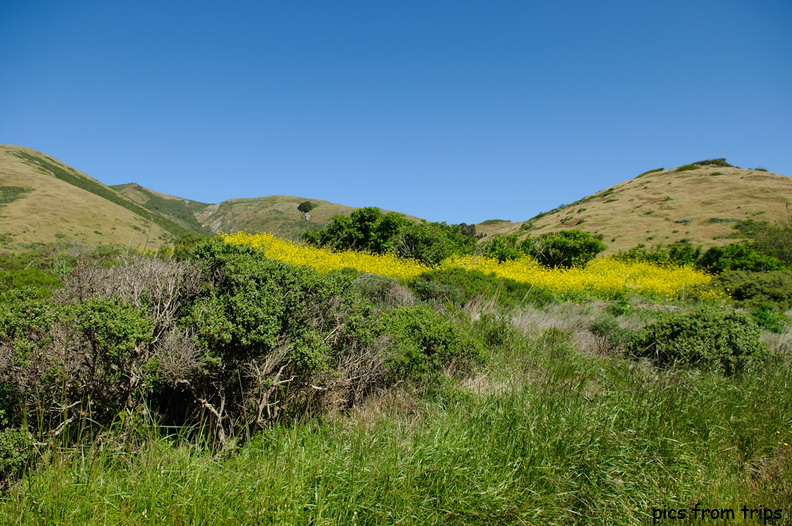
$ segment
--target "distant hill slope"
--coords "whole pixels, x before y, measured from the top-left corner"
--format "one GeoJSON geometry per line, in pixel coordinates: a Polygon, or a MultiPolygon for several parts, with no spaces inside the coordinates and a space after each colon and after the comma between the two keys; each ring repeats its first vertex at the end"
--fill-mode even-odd
{"type": "Polygon", "coordinates": [[[476,225],[477,231],[486,235],[485,239],[499,234],[522,233],[535,236],[548,232],[570,229],[579,229],[603,236],[603,241],[608,247],[606,254],[638,245],[670,244],[684,239],[707,247],[734,242],[734,225],[741,220],[767,221],[771,223],[788,220],[790,216],[789,203],[792,198],[792,178],[762,170],[730,167],[687,165],[681,169],[653,170],[567,205],[562,206],[524,222],[490,221],[476,225]]]}
{"type": "MultiPolygon", "coordinates": [[[[111,187],[130,199],[151,210],[164,215],[193,232],[209,235],[219,232],[231,233],[242,230],[251,232],[264,231],[283,237],[297,240],[302,232],[324,228],[334,215],[348,215],[357,208],[317,199],[307,199],[303,197],[276,195],[263,197],[230,199],[216,204],[208,204],[160,193],[143,187],[135,183],[130,183],[111,187]],[[313,207],[308,213],[301,212],[297,207],[309,200],[313,207]]],[[[412,216],[404,216],[412,220],[420,220],[412,216]]]]}
{"type": "Polygon", "coordinates": [[[37,243],[59,242],[89,245],[100,243],[113,243],[136,247],[155,247],[188,231],[167,218],[153,213],[96,180],[43,153],[27,148],[9,145],[0,145],[0,248],[14,249],[37,243]]]}
{"type": "Polygon", "coordinates": [[[206,204],[153,191],[134,183],[113,186],[117,191],[146,208],[164,215],[195,233],[210,235],[220,231],[229,233],[241,230],[252,231],[264,231],[296,240],[302,232],[321,228],[325,226],[333,215],[350,214],[355,208],[322,200],[280,195],[242,199],[232,199],[215,204],[206,204]],[[302,213],[297,206],[306,201],[310,201],[314,207],[307,213],[302,213]]]}

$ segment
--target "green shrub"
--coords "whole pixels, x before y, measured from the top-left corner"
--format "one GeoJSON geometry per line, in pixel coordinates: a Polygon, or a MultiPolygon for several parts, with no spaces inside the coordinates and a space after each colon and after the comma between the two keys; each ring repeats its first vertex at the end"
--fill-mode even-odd
{"type": "Polygon", "coordinates": [[[739,243],[734,243],[721,247],[712,247],[702,254],[697,263],[698,267],[713,273],[721,273],[727,270],[740,270],[761,272],[784,269],[785,265],[782,261],[775,257],[759,252],[753,243],[744,241],[739,243]]]}
{"type": "Polygon", "coordinates": [[[408,284],[418,299],[426,301],[432,300],[460,306],[474,299],[492,300],[502,306],[513,307],[526,303],[531,303],[542,305],[552,302],[554,298],[551,293],[528,283],[523,283],[486,274],[480,271],[457,268],[434,270],[423,273],[408,284]]]}
{"type": "Polygon", "coordinates": [[[583,266],[607,247],[595,235],[579,230],[564,230],[562,231],[543,234],[533,241],[532,254],[539,262],[547,266],[558,268],[583,266]]]}
{"type": "Polygon", "coordinates": [[[768,331],[779,334],[783,332],[789,321],[789,318],[785,315],[777,312],[769,305],[764,305],[761,307],[750,312],[759,327],[768,331]]]}
{"type": "Polygon", "coordinates": [[[435,311],[425,304],[396,308],[385,316],[386,332],[393,338],[395,345],[389,352],[387,366],[396,380],[428,380],[436,377],[446,368],[465,371],[470,369],[473,365],[484,363],[486,354],[480,341],[468,333],[464,327],[435,311]]]}
{"type": "Polygon", "coordinates": [[[310,212],[313,208],[314,209],[317,205],[308,200],[306,200],[298,205],[297,209],[301,212],[306,213],[310,212]]]}
{"type": "Polygon", "coordinates": [[[24,471],[27,466],[32,462],[34,450],[33,447],[33,438],[30,433],[26,430],[18,428],[8,428],[0,430],[0,491],[7,489],[9,482],[19,477],[24,471]]]}
{"type": "Polygon", "coordinates": [[[763,360],[767,356],[768,350],[760,341],[760,333],[756,322],[749,316],[743,313],[726,311],[709,307],[703,307],[689,313],[674,313],[637,331],[627,344],[627,352],[635,357],[647,357],[659,366],[687,366],[721,371],[728,375],[738,372],[751,363],[763,360]]]}
{"type": "Polygon", "coordinates": [[[792,270],[778,270],[766,272],[734,271],[723,272],[714,281],[714,285],[719,286],[741,306],[756,309],[766,306],[779,311],[785,311],[792,308],[792,270]]]}

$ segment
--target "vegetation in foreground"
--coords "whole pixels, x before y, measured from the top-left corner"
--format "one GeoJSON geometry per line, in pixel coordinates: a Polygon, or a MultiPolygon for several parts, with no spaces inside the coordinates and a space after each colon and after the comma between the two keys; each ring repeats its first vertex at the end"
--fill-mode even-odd
{"type": "MultiPolygon", "coordinates": [[[[668,298],[625,287],[602,293],[588,288],[570,293],[459,266],[441,267],[398,280],[349,268],[317,270],[280,261],[273,250],[211,240],[177,248],[171,256],[133,256],[108,253],[37,259],[38,263],[5,260],[0,307],[0,453],[4,487],[0,515],[7,524],[626,524],[669,523],[668,510],[733,510],[741,517],[740,508],[770,510],[770,517],[743,523],[785,524],[792,518],[790,359],[789,330],[776,306],[764,304],[741,314],[721,296],[693,287],[668,298]]],[[[574,273],[575,268],[542,272],[574,273]]]]}

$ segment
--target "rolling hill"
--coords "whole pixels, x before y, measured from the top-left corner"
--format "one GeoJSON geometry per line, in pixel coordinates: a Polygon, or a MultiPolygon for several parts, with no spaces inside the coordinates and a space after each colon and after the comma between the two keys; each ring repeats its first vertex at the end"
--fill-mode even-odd
{"type": "Polygon", "coordinates": [[[526,222],[488,221],[476,225],[478,233],[485,234],[485,239],[498,235],[515,233],[536,236],[544,233],[574,228],[601,235],[609,253],[639,245],[668,244],[684,240],[707,247],[735,242],[734,224],[746,220],[781,222],[790,220],[789,202],[792,198],[792,178],[759,169],[745,169],[729,166],[715,160],[696,163],[677,168],[652,170],[572,203],[538,215],[526,222]]]}
{"type": "MultiPolygon", "coordinates": [[[[0,145],[0,248],[11,249],[52,242],[88,245],[107,243],[153,248],[188,233],[210,235],[217,232],[264,231],[296,240],[302,232],[324,227],[334,215],[351,213],[355,208],[317,199],[278,195],[264,197],[232,199],[218,203],[203,203],[162,193],[131,183],[110,187],[45,154],[21,146],[0,145]],[[297,208],[307,200],[314,207],[306,214],[297,208]]],[[[734,225],[743,220],[778,222],[790,220],[789,202],[792,197],[792,178],[759,169],[742,169],[729,165],[723,160],[712,160],[672,169],[655,169],[522,222],[490,220],[475,225],[477,233],[485,239],[504,234],[533,235],[574,228],[600,235],[611,253],[638,245],[668,244],[684,240],[707,247],[733,242],[735,235],[734,225]]]]}
{"type": "Polygon", "coordinates": [[[84,245],[111,243],[135,247],[155,247],[188,231],[167,218],[153,213],[96,180],[53,158],[31,149],[17,146],[0,145],[0,247],[16,249],[40,243],[74,243],[84,245]]]}
{"type": "Polygon", "coordinates": [[[321,228],[327,224],[333,215],[348,214],[356,208],[321,200],[279,195],[254,198],[232,199],[215,204],[202,203],[160,193],[143,187],[134,183],[113,186],[115,190],[144,207],[165,216],[196,233],[210,235],[220,231],[229,233],[241,230],[254,231],[266,231],[286,238],[297,239],[302,232],[321,228]],[[298,205],[309,200],[314,206],[308,214],[298,210],[298,205]]]}

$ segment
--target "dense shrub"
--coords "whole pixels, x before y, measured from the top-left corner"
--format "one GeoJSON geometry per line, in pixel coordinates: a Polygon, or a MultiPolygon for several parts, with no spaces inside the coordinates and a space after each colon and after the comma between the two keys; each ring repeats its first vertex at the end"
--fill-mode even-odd
{"type": "Polygon", "coordinates": [[[722,272],[714,282],[715,285],[720,287],[742,306],[756,309],[765,306],[782,311],[792,308],[792,270],[779,270],[767,272],[732,271],[722,272]]]}
{"type": "Polygon", "coordinates": [[[308,200],[307,200],[300,203],[297,208],[299,212],[308,213],[318,205],[315,204],[308,200]]]}
{"type": "Polygon", "coordinates": [[[532,254],[540,263],[554,268],[563,267],[583,267],[599,253],[603,251],[606,247],[599,239],[590,233],[578,230],[566,230],[539,235],[533,243],[532,254]]]}
{"type": "Polygon", "coordinates": [[[408,285],[419,299],[446,302],[459,306],[474,299],[491,300],[502,306],[513,307],[526,303],[544,305],[554,300],[553,294],[530,283],[523,283],[474,270],[467,270],[459,267],[446,269],[434,270],[422,274],[408,285]]]}
{"type": "Polygon", "coordinates": [[[784,263],[776,258],[757,251],[753,243],[746,242],[728,244],[723,247],[712,247],[702,254],[697,263],[698,267],[713,273],[721,273],[728,270],[740,270],[762,272],[781,269],[785,267],[784,263]]]}
{"type": "Polygon", "coordinates": [[[313,245],[340,250],[363,250],[376,253],[393,252],[404,258],[413,258],[427,264],[436,264],[452,254],[464,254],[472,252],[475,245],[475,228],[468,225],[448,225],[444,223],[428,222],[424,221],[416,223],[405,219],[402,215],[392,212],[385,214],[373,206],[356,210],[348,216],[334,215],[329,225],[324,229],[303,233],[303,239],[313,245]]]}
{"type": "Polygon", "coordinates": [[[395,309],[386,315],[385,324],[388,334],[394,339],[395,345],[390,351],[386,364],[396,380],[426,380],[437,376],[446,368],[467,370],[475,364],[483,363],[485,359],[484,349],[479,340],[467,332],[466,328],[423,304],[395,309]]]}
{"type": "Polygon", "coordinates": [[[657,264],[690,265],[695,265],[701,256],[702,250],[700,246],[694,245],[688,242],[679,242],[669,245],[656,245],[652,247],[647,247],[641,244],[627,250],[622,250],[614,258],[624,261],[644,261],[657,264]]]}
{"type": "Polygon", "coordinates": [[[4,429],[0,429],[0,491],[5,491],[10,481],[16,479],[33,460],[33,438],[27,430],[16,428],[8,428],[4,429]]]}
{"type": "Polygon", "coordinates": [[[755,321],[744,313],[732,312],[705,307],[688,313],[674,313],[637,331],[627,345],[627,350],[633,357],[648,357],[659,366],[689,366],[712,370],[718,370],[728,374],[734,374],[753,362],[760,361],[766,357],[768,351],[760,341],[760,333],[755,321]]]}
{"type": "Polygon", "coordinates": [[[530,254],[533,246],[529,239],[519,240],[517,235],[512,234],[494,237],[480,244],[477,248],[476,252],[484,256],[496,259],[501,262],[509,260],[515,260],[527,254],[530,254]]]}

